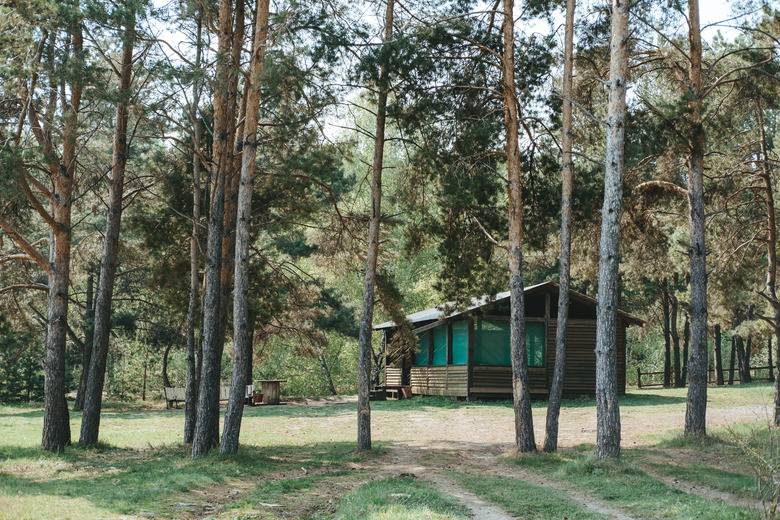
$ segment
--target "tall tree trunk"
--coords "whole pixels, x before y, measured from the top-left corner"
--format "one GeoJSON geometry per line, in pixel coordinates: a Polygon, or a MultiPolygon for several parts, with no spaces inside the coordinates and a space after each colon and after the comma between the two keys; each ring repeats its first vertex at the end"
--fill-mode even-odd
{"type": "Polygon", "coordinates": [[[110,332],[110,320],[118,252],[123,201],[123,186],[128,153],[128,104],[130,99],[132,75],[133,51],[135,40],[135,11],[131,9],[124,23],[123,48],[119,82],[119,98],[116,108],[116,121],[114,133],[111,177],[108,181],[108,209],[103,252],[100,267],[100,273],[95,308],[95,320],[93,350],[85,397],[79,444],[88,445],[98,443],[103,388],[104,384],[110,332]]]}
{"type": "Polygon", "coordinates": [[[505,111],[506,145],[506,164],[508,181],[509,221],[509,242],[508,246],[510,295],[510,346],[512,369],[516,449],[521,452],[536,451],[531,405],[526,348],[524,304],[524,286],[522,264],[523,224],[523,214],[521,165],[518,145],[520,117],[516,93],[514,48],[514,0],[503,0],[503,51],[501,64],[503,100],[505,111]]]}
{"type": "Polygon", "coordinates": [[[320,351],[318,355],[318,360],[320,364],[322,371],[324,379],[325,378],[330,394],[335,396],[337,393],[333,382],[331,373],[330,369],[327,364],[324,352],[320,351]]]}
{"type": "Polygon", "coordinates": [[[252,346],[250,334],[251,328],[248,303],[249,283],[249,250],[251,219],[251,204],[257,147],[260,137],[258,133],[258,121],[261,87],[261,79],[265,58],[269,13],[269,0],[258,0],[254,28],[253,45],[249,78],[250,84],[246,101],[246,114],[243,135],[243,151],[238,198],[235,255],[235,285],[233,310],[234,328],[234,361],[228,406],[226,411],[221,448],[222,453],[233,453],[237,451],[247,383],[247,366],[251,364],[252,346]]]}
{"type": "Polygon", "coordinates": [[[622,211],[622,180],[624,165],[624,149],[626,98],[626,77],[628,65],[628,34],[629,3],[624,0],[613,0],[612,7],[608,120],[606,151],[605,193],[602,214],[602,224],[600,242],[596,353],[596,381],[597,433],[596,456],[600,458],[619,456],[621,429],[618,396],[616,359],[617,347],[616,343],[620,223],[622,211]]]}
{"type": "Polygon", "coordinates": [[[168,368],[168,362],[170,350],[173,348],[173,343],[169,343],[165,348],[162,360],[162,369],[161,374],[163,387],[169,387],[173,386],[170,381],[167,368],[168,368]]]}
{"type": "MultiPolygon", "coordinates": [[[[378,91],[376,124],[371,187],[371,213],[370,218],[360,326],[359,333],[357,440],[357,451],[371,450],[371,414],[369,397],[372,353],[372,327],[376,278],[376,269],[378,257],[380,234],[382,189],[381,185],[384,153],[387,100],[389,88],[389,72],[387,62],[382,62],[380,69],[378,91]]],[[[386,4],[385,25],[383,44],[387,44],[391,41],[393,33],[394,0],[388,0],[386,4]]]]}
{"type": "MultiPolygon", "coordinates": [[[[70,86],[70,102],[61,107],[64,114],[63,143],[61,161],[51,160],[49,175],[52,182],[51,216],[53,223],[50,239],[50,246],[47,311],[46,357],[44,363],[44,415],[42,435],[42,449],[49,451],[58,452],[71,443],[69,415],[65,393],[65,375],[68,303],[72,235],[71,222],[74,183],[77,166],[77,152],[78,120],[83,86],[79,78],[74,78],[70,86]]],[[[79,60],[83,51],[83,42],[81,20],[73,22],[69,29],[72,56],[79,60]]],[[[47,151],[53,152],[49,143],[47,151]]]]}
{"type": "Polygon", "coordinates": [[[80,378],[75,402],[73,408],[74,411],[82,411],[84,406],[84,401],[92,353],[92,349],[94,334],[94,276],[91,269],[87,279],[87,290],[85,306],[84,323],[84,347],[82,355],[82,370],[80,378]]]}
{"type": "Polygon", "coordinates": [[[721,332],[721,328],[719,324],[715,324],[715,340],[714,351],[716,379],[716,384],[721,387],[724,383],[723,371],[722,356],[721,345],[722,341],[721,332]]]}
{"type": "MultiPolygon", "coordinates": [[[[760,103],[760,97],[756,96],[756,111],[758,126],[760,134],[761,160],[761,178],[764,185],[765,194],[763,198],[767,217],[767,228],[768,234],[766,243],[767,251],[767,271],[765,288],[762,294],[769,302],[773,310],[773,319],[775,342],[780,353],[780,301],[777,297],[776,291],[777,275],[777,224],[775,216],[775,206],[770,162],[768,152],[768,145],[762,109],[760,103]]],[[[780,425],[780,378],[773,374],[775,385],[775,391],[774,402],[775,406],[774,417],[774,425],[780,425]]],[[[773,371],[771,351],[772,347],[770,342],[770,375],[773,371]]],[[[775,356],[780,371],[780,354],[775,356]]]]}
{"type": "Polygon", "coordinates": [[[144,367],[142,387],[142,401],[146,401],[147,376],[148,376],[148,364],[149,353],[147,349],[144,358],[144,367]]]}
{"type": "Polygon", "coordinates": [[[671,322],[670,326],[673,351],[674,373],[674,386],[679,388],[684,386],[682,378],[680,340],[678,328],[679,302],[675,295],[671,293],[671,322]]]}
{"type": "Polygon", "coordinates": [[[192,458],[198,458],[218,445],[220,368],[222,349],[219,338],[224,338],[224,327],[220,330],[220,316],[224,221],[227,172],[232,163],[228,151],[228,136],[232,129],[233,122],[229,119],[230,89],[230,58],[233,40],[232,19],[232,0],[219,0],[219,33],[217,70],[214,94],[214,133],[213,156],[210,168],[213,187],[209,218],[202,330],[203,343],[202,366],[200,375],[195,432],[192,445],[192,458]]]}
{"type": "MultiPolygon", "coordinates": [[[[752,382],[751,367],[751,356],[753,343],[752,338],[749,334],[746,340],[746,347],[744,353],[744,379],[740,382],[744,383],[748,383],[752,382]]],[[[754,308],[752,304],[748,307],[748,320],[754,320],[754,308]]]]}
{"type": "Polygon", "coordinates": [[[664,277],[661,297],[663,320],[662,325],[664,337],[664,364],[663,385],[666,389],[671,386],[671,348],[670,325],[670,297],[669,292],[668,279],[664,277]]]}
{"type": "Polygon", "coordinates": [[[562,190],[561,213],[561,240],[558,312],[556,334],[556,356],[552,384],[550,389],[546,422],[546,436],[544,446],[544,452],[553,452],[557,450],[560,409],[564,382],[566,350],[566,338],[568,318],[569,302],[571,244],[571,202],[574,168],[572,152],[573,146],[572,123],[573,57],[573,42],[575,7],[575,0],[567,0],[566,9],[563,84],[562,126],[562,190]]]}
{"type": "MultiPolygon", "coordinates": [[[[186,327],[186,347],[187,375],[185,391],[185,408],[184,443],[191,444],[193,440],[196,421],[197,396],[199,380],[199,373],[196,357],[197,344],[195,334],[195,323],[199,299],[199,249],[201,190],[200,173],[201,163],[199,158],[201,135],[201,124],[199,112],[199,105],[201,89],[200,82],[196,75],[193,85],[193,100],[190,109],[190,117],[193,128],[193,145],[195,152],[193,156],[193,199],[192,228],[190,244],[190,288],[186,327]]],[[[196,22],[196,46],[195,69],[200,69],[202,50],[201,38],[203,14],[199,7],[198,16],[196,22]]]]}
{"type": "Polygon", "coordinates": [[[744,383],[746,378],[745,373],[745,354],[744,341],[741,336],[736,336],[736,351],[738,363],[738,371],[739,379],[740,383],[744,383]]]}
{"type": "MultiPolygon", "coordinates": [[[[682,359],[685,360],[688,358],[689,347],[690,343],[690,324],[689,317],[686,313],[684,324],[683,345],[683,355],[682,359]]],[[[688,367],[687,362],[683,361],[682,374],[682,386],[685,386],[687,383],[688,371],[688,367]]]]}
{"type": "Polygon", "coordinates": [[[703,116],[702,50],[698,0],[688,0],[688,7],[690,57],[689,84],[686,96],[691,119],[691,131],[688,180],[688,190],[690,233],[690,284],[691,344],[688,365],[689,379],[684,432],[686,436],[702,436],[706,434],[707,362],[707,282],[705,236],[704,187],[704,158],[706,143],[706,137],[703,125],[703,116]]]}
{"type": "Polygon", "coordinates": [[[729,373],[728,384],[733,386],[734,382],[735,359],[736,355],[736,336],[732,336],[731,341],[731,351],[730,360],[729,373]]]}
{"type": "MultiPolygon", "coordinates": [[[[238,88],[239,70],[244,38],[245,22],[245,2],[236,0],[235,6],[229,75],[227,127],[227,139],[225,147],[225,172],[221,254],[219,294],[219,303],[217,307],[217,323],[215,344],[217,351],[214,357],[219,365],[216,375],[216,385],[218,389],[221,385],[221,364],[227,332],[229,309],[231,305],[230,297],[232,293],[235,249],[235,235],[237,215],[237,204],[240,174],[240,164],[238,155],[241,144],[236,138],[242,127],[237,121],[243,121],[243,112],[236,118],[238,107],[238,88]]],[[[214,416],[209,422],[212,428],[211,437],[215,443],[219,444],[219,402],[211,409],[214,416]]]]}

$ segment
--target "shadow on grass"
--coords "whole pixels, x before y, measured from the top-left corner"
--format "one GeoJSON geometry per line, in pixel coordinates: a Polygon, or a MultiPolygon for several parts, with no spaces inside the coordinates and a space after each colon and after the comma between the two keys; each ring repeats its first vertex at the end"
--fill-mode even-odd
{"type": "Polygon", "coordinates": [[[194,489],[217,484],[233,479],[245,479],[281,471],[300,472],[301,466],[310,469],[324,468],[341,469],[345,464],[362,459],[354,450],[354,442],[332,442],[298,446],[242,446],[236,455],[222,456],[217,450],[197,460],[191,460],[189,447],[180,445],[141,450],[122,449],[104,445],[93,448],[73,447],[58,455],[46,453],[37,448],[1,448],[0,461],[5,468],[0,473],[0,495],[19,497],[21,501],[26,496],[76,497],[87,500],[95,506],[119,515],[148,511],[161,513],[176,496],[194,489]]]}

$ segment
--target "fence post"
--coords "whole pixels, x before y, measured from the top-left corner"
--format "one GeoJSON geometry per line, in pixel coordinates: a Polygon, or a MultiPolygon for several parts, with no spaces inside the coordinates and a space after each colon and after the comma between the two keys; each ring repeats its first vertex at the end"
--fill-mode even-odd
{"type": "Polygon", "coordinates": [[[639,367],[637,367],[637,378],[638,388],[640,389],[642,388],[641,381],[641,375],[642,375],[639,367]]]}

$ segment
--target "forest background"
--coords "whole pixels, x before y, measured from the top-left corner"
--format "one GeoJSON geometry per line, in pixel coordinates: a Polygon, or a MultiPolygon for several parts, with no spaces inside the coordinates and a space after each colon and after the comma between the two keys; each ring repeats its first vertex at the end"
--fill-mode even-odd
{"type": "MultiPolygon", "coordinates": [[[[502,161],[503,109],[498,91],[500,72],[489,62],[502,43],[489,7],[463,1],[399,4],[391,45],[380,45],[381,4],[273,2],[262,82],[248,286],[253,379],[285,378],[285,395],[354,394],[357,386],[357,338],[370,202],[370,179],[380,62],[390,70],[387,140],[384,158],[384,195],[376,322],[447,302],[506,290],[507,254],[500,246],[507,238],[505,176],[502,161]]],[[[84,366],[89,365],[104,244],[112,197],[118,197],[121,218],[106,359],[105,392],[116,399],[160,399],[162,387],[186,384],[188,339],[202,337],[202,311],[190,299],[205,287],[207,231],[218,189],[201,168],[215,152],[215,91],[230,86],[237,111],[248,96],[252,32],[233,25],[229,38],[240,42],[229,81],[219,75],[217,3],[59,2],[28,0],[0,4],[0,362],[0,402],[43,399],[49,273],[41,266],[55,258],[56,207],[57,176],[72,179],[69,271],[61,289],[67,302],[64,385],[73,396],[85,393],[84,366]],[[127,140],[124,161],[117,161],[118,107],[124,106],[127,140]],[[195,276],[191,276],[192,235],[198,241],[195,276]],[[124,162],[123,182],[116,182],[117,163],[124,162]]],[[[708,144],[705,162],[709,287],[710,365],[714,367],[717,343],[724,360],[730,352],[744,381],[751,363],[766,365],[774,330],[763,317],[773,313],[762,291],[767,277],[767,243],[777,247],[767,225],[767,195],[776,189],[780,12],[771,3],[735,2],[725,17],[720,9],[702,13],[717,25],[705,29],[704,72],[714,86],[704,107],[708,144]]],[[[687,204],[680,187],[686,185],[686,99],[675,80],[684,68],[685,4],[673,1],[638,2],[633,16],[619,307],[647,319],[647,326],[628,335],[628,379],[635,378],[636,369],[667,371],[670,380],[683,382],[688,336],[687,204]]],[[[517,92],[523,108],[524,264],[526,285],[558,279],[560,208],[561,7],[554,2],[528,2],[517,9],[517,92]]],[[[572,288],[595,298],[603,169],[610,6],[593,0],[579,6],[576,32],[572,288]]],[[[232,333],[227,329],[220,379],[231,379],[232,333]]],[[[381,378],[381,342],[374,341],[374,380],[381,378]]],[[[256,5],[245,5],[247,21],[254,20],[256,5]]]]}

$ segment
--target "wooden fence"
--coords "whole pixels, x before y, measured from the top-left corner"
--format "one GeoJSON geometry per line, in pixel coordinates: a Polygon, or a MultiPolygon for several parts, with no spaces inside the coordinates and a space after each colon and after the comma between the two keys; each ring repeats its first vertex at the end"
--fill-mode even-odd
{"type": "MultiPolygon", "coordinates": [[[[637,385],[639,389],[646,388],[663,386],[663,371],[647,372],[641,372],[641,368],[637,368],[637,385]],[[651,381],[643,383],[642,376],[650,376],[651,381]]],[[[750,367],[751,381],[774,381],[773,375],[770,370],[771,366],[763,366],[759,367],[750,367]]],[[[735,383],[740,381],[739,372],[735,369],[732,377],[728,369],[723,371],[724,386],[732,379],[735,383]]],[[[716,383],[716,375],[714,369],[708,369],[708,381],[711,385],[716,383]]],[[[671,374],[671,386],[674,387],[674,371],[671,374]]]]}

